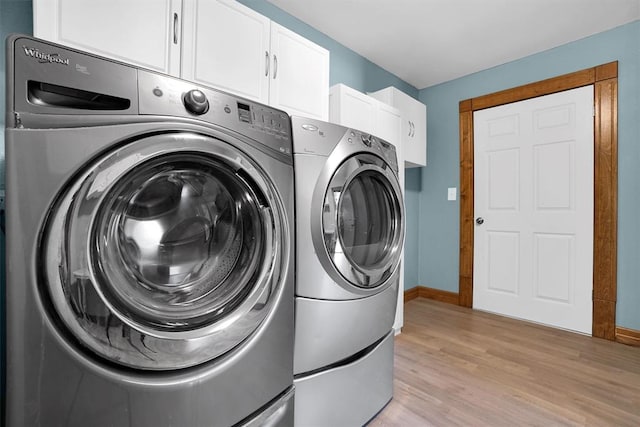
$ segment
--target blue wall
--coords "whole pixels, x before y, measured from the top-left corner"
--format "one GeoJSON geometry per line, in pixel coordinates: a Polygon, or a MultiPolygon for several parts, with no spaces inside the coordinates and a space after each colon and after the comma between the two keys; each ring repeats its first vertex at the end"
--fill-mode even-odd
{"type": "Polygon", "coordinates": [[[595,66],[615,60],[619,61],[619,153],[618,282],[617,325],[640,330],[640,312],[636,309],[640,299],[640,224],[638,217],[640,206],[640,20],[629,24],[516,61],[421,90],[418,96],[428,107],[428,166],[422,169],[420,174],[407,175],[407,187],[420,188],[418,211],[409,211],[409,222],[412,215],[419,215],[419,263],[406,264],[407,277],[417,277],[420,284],[434,288],[458,292],[458,279],[459,204],[446,201],[446,187],[459,185],[459,121],[458,105],[459,101],[595,66]]]}
{"type": "MultiPolygon", "coordinates": [[[[411,168],[405,170],[405,186],[406,232],[404,261],[405,265],[404,289],[410,289],[422,283],[419,279],[419,265],[421,261],[419,254],[419,243],[421,226],[420,205],[420,198],[422,187],[422,178],[423,171],[427,168],[411,168]]],[[[431,162],[428,158],[428,167],[431,167],[431,162]]]]}

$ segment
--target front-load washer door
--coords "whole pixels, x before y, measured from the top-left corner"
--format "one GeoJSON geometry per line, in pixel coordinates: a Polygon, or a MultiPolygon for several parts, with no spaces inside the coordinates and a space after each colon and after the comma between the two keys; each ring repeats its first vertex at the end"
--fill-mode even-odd
{"type": "MultiPolygon", "coordinates": [[[[312,236],[316,250],[329,273],[333,275],[337,283],[364,293],[380,291],[390,284],[389,279],[399,266],[404,235],[403,216],[403,205],[397,177],[387,163],[380,157],[367,153],[357,153],[348,158],[339,165],[329,180],[322,195],[321,204],[322,214],[316,222],[312,221],[312,236]]],[[[320,203],[314,203],[317,209],[320,203]]]]}
{"type": "Polygon", "coordinates": [[[141,138],[96,161],[78,176],[54,207],[45,232],[44,245],[44,266],[47,294],[57,316],[80,345],[107,360],[135,368],[165,370],[197,365],[226,353],[249,337],[260,325],[273,307],[282,287],[285,265],[288,261],[288,232],[281,202],[267,176],[254,161],[232,146],[216,138],[188,133],[168,133],[141,138]]]}

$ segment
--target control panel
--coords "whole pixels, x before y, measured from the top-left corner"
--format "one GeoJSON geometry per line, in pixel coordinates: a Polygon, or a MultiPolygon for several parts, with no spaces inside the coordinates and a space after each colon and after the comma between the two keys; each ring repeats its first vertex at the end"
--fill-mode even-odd
{"type": "Polygon", "coordinates": [[[193,83],[143,70],[138,70],[139,106],[140,114],[151,115],[164,115],[197,119],[233,130],[246,136],[282,155],[292,156],[292,143],[290,118],[285,112],[213,89],[197,86],[193,83]]]}
{"type": "MultiPolygon", "coordinates": [[[[10,104],[8,110],[23,113],[81,115],[144,115],[163,116],[159,119],[187,118],[235,132],[249,144],[282,160],[292,162],[292,142],[290,117],[283,111],[211,88],[199,86],[191,82],[124,64],[29,37],[15,36],[10,39],[11,52],[28,51],[37,53],[27,55],[12,55],[13,65],[8,76],[15,80],[13,87],[16,96],[7,97],[10,104]],[[38,52],[45,52],[49,61],[36,57],[38,52]],[[73,63],[73,73],[66,67],[73,63]]],[[[16,121],[10,126],[18,126],[21,118],[17,115],[8,122],[16,121]]]]}
{"type": "Polygon", "coordinates": [[[376,153],[382,157],[392,166],[394,170],[397,170],[397,160],[395,146],[375,136],[355,130],[349,130],[343,139],[345,141],[350,145],[360,146],[363,150],[376,153]]]}
{"type": "Polygon", "coordinates": [[[374,136],[369,134],[363,133],[359,131],[355,130],[349,130],[346,139],[349,144],[359,143],[360,141],[363,146],[374,150],[375,151],[379,151],[384,154],[389,151],[395,151],[395,147],[385,141],[374,136]]]}
{"type": "Polygon", "coordinates": [[[329,156],[336,150],[340,149],[343,154],[362,152],[371,152],[386,160],[397,173],[398,167],[396,149],[394,145],[382,139],[370,134],[354,129],[347,128],[340,125],[307,118],[293,116],[292,125],[295,135],[295,153],[329,156]]]}
{"type": "Polygon", "coordinates": [[[269,135],[286,137],[289,133],[289,118],[286,113],[263,106],[246,104],[248,103],[238,102],[238,113],[240,121],[248,124],[252,126],[256,129],[269,135]]]}

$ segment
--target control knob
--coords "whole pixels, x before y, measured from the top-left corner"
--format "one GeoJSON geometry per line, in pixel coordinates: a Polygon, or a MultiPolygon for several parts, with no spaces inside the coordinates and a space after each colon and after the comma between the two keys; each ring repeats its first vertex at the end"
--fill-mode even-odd
{"type": "Polygon", "coordinates": [[[196,115],[201,115],[207,112],[209,108],[209,103],[205,95],[202,91],[195,89],[189,91],[185,94],[183,98],[183,102],[187,110],[192,113],[196,115]]]}
{"type": "Polygon", "coordinates": [[[371,147],[372,144],[371,137],[370,135],[363,134],[361,138],[363,143],[368,147],[371,147]]]}

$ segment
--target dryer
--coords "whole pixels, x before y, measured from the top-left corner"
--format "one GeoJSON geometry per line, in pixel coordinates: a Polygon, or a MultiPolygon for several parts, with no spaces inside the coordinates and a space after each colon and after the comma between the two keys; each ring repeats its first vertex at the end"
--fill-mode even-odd
{"type": "Polygon", "coordinates": [[[293,176],[290,120],[286,113],[218,91],[30,37],[14,36],[8,40],[6,143],[7,244],[6,323],[6,426],[175,426],[288,425],[292,424],[293,284],[293,176]]]}
{"type": "Polygon", "coordinates": [[[296,291],[294,367],[296,391],[295,417],[297,425],[361,425],[367,422],[391,399],[393,390],[393,327],[398,291],[399,273],[404,235],[404,214],[403,199],[398,177],[398,163],[394,146],[379,138],[356,130],[329,123],[298,117],[292,117],[296,196],[296,291]]]}

